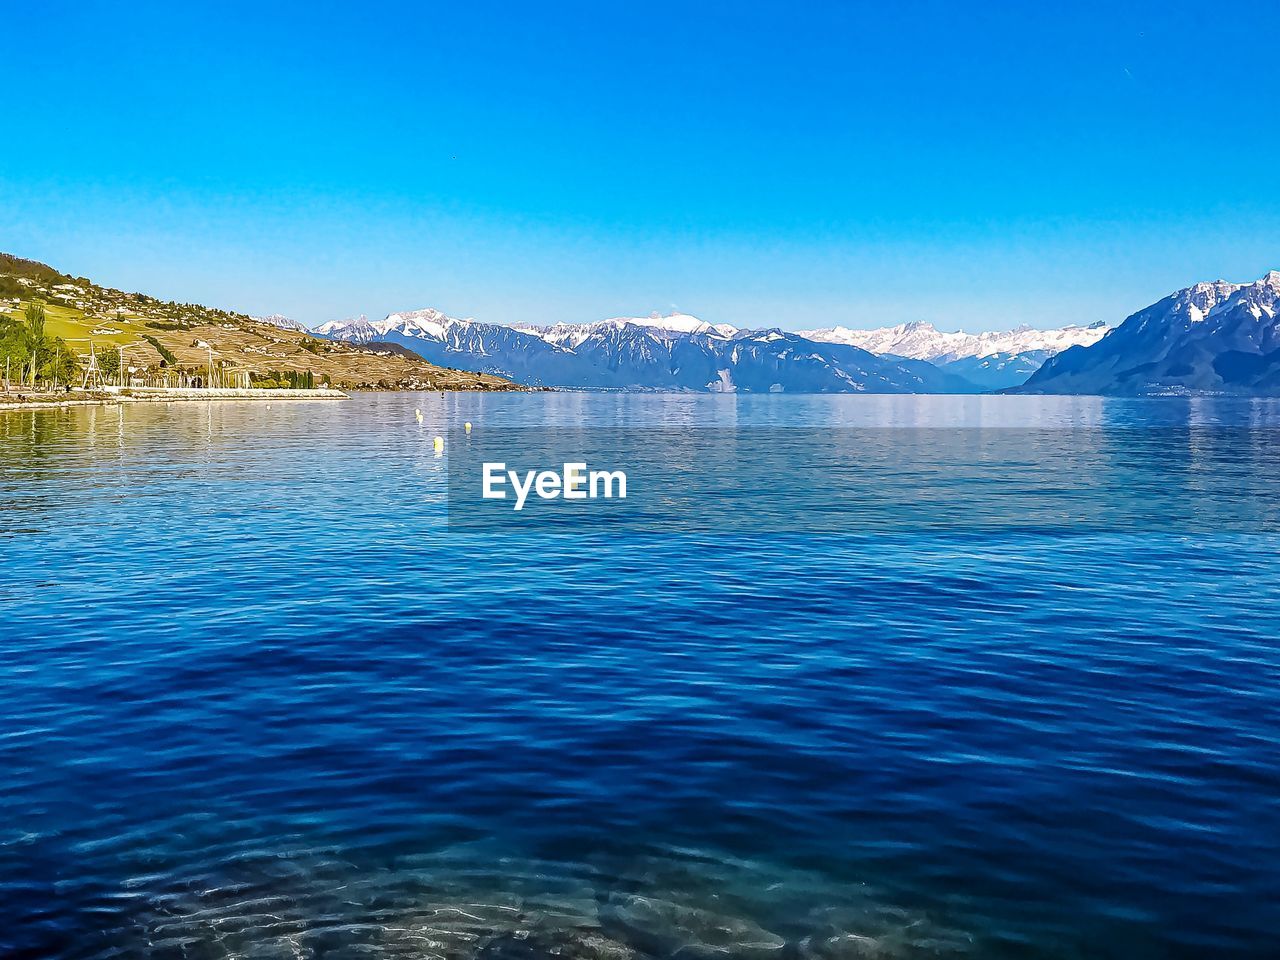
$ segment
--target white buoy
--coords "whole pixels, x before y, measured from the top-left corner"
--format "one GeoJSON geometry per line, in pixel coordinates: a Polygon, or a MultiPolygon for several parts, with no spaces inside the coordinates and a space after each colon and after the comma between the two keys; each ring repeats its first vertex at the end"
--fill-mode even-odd
{"type": "Polygon", "coordinates": [[[441,452],[444,448],[444,439],[440,436],[435,436],[433,445],[436,452],[441,452]]]}
{"type": "Polygon", "coordinates": [[[420,409],[415,409],[415,415],[417,422],[421,424],[424,419],[420,409]]]}
{"type": "Polygon", "coordinates": [[[465,431],[466,434],[470,434],[472,430],[472,425],[470,421],[466,421],[464,425],[465,431]]]}

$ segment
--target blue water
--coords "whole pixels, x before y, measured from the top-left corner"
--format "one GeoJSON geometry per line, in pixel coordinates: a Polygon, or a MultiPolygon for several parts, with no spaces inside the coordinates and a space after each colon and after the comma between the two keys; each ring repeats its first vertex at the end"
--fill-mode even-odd
{"type": "MultiPolygon", "coordinates": [[[[1196,529],[1194,500],[1163,529],[1102,533],[796,534],[452,532],[445,527],[445,467],[429,439],[455,426],[867,427],[1280,425],[1280,403],[1017,398],[378,395],[323,403],[142,405],[0,415],[0,956],[575,958],[1119,957],[1276,956],[1280,923],[1280,536],[1196,529]]],[[[1104,495],[1134,496],[1119,476],[1104,495]]]]}

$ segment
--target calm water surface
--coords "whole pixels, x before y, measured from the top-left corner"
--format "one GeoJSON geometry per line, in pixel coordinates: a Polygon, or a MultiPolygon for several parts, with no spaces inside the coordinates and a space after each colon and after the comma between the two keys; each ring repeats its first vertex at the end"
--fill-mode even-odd
{"type": "Polygon", "coordinates": [[[1280,536],[1206,531],[1178,521],[1139,533],[928,535],[463,534],[445,529],[445,464],[429,440],[466,420],[486,426],[1127,426],[1215,424],[1280,427],[1280,405],[1262,402],[980,398],[382,395],[335,404],[181,404],[0,414],[0,955],[19,957],[231,957],[642,958],[1069,957],[1274,957],[1280,949],[1280,536]]]}

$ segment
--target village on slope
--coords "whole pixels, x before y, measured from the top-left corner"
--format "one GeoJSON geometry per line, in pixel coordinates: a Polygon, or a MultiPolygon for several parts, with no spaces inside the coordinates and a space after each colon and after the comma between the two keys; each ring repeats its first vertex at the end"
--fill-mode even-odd
{"type": "Polygon", "coordinates": [[[499,390],[519,388],[505,378],[440,367],[394,345],[361,345],[323,339],[256,320],[244,314],[193,304],[183,304],[100,286],[87,279],[69,276],[38,262],[0,253],[0,386],[4,403],[64,400],[69,397],[172,394],[200,391],[290,391],[293,396],[353,389],[416,390],[499,390]]]}

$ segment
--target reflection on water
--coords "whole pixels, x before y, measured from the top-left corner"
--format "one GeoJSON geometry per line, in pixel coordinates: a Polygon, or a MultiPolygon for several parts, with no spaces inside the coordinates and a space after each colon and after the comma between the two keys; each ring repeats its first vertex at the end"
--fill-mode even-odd
{"type": "MultiPolygon", "coordinates": [[[[864,428],[882,426],[1189,430],[1175,496],[1192,520],[1231,464],[1265,463],[1280,406],[1257,402],[999,398],[367,395],[342,404],[179,404],[0,414],[0,956],[588,958],[1124,957],[1271,955],[1280,875],[1279,538],[1222,532],[1203,522],[1075,535],[966,530],[881,537],[644,532],[614,537],[448,532],[445,523],[445,457],[434,456],[430,439],[469,419],[477,429],[604,427],[864,428]]],[[[1116,477],[1098,496],[1143,497],[1116,477]]]]}

